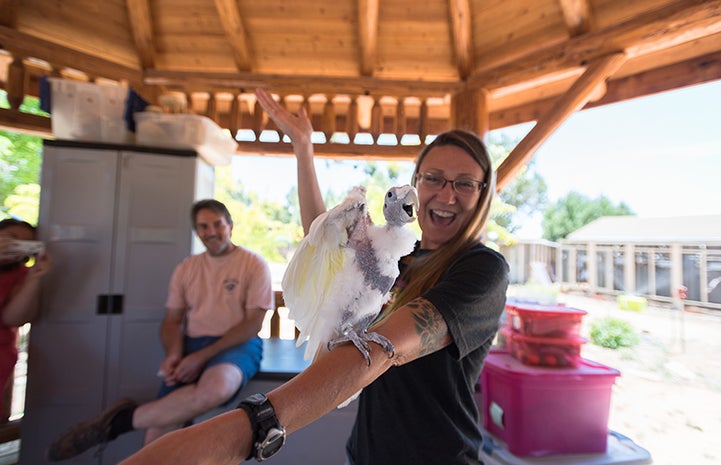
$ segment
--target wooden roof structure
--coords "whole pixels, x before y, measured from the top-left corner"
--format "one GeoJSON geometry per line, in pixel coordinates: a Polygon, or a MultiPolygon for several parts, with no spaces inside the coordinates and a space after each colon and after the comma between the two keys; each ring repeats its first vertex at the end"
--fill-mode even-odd
{"type": "Polygon", "coordinates": [[[258,141],[261,130],[274,127],[256,104],[252,90],[263,85],[292,109],[304,104],[312,113],[315,128],[329,136],[339,131],[348,135],[351,142],[318,144],[318,156],[375,159],[413,159],[420,147],[401,143],[406,135],[422,145],[426,136],[457,126],[480,133],[535,120],[535,126],[498,169],[498,189],[503,188],[559,125],[576,111],[700,83],[721,79],[721,0],[272,0],[0,0],[0,86],[8,92],[11,110],[0,110],[0,127],[50,136],[49,120],[17,111],[23,96],[37,94],[39,76],[46,75],[93,81],[104,79],[126,83],[152,103],[169,91],[185,93],[195,114],[206,115],[234,133],[246,129],[257,137],[239,144],[239,153],[290,154],[289,144],[258,141]],[[373,136],[372,145],[354,143],[354,136],[362,131],[373,136]],[[396,145],[378,144],[380,134],[396,135],[396,145]]]}

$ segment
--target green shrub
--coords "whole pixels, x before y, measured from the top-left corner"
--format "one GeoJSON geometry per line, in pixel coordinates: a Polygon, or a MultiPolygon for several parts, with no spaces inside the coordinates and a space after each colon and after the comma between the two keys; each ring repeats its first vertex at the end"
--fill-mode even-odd
{"type": "Polygon", "coordinates": [[[638,343],[638,336],[634,328],[629,322],[609,317],[597,320],[592,323],[590,334],[591,341],[595,344],[606,348],[615,349],[623,347],[632,347],[638,343]]]}

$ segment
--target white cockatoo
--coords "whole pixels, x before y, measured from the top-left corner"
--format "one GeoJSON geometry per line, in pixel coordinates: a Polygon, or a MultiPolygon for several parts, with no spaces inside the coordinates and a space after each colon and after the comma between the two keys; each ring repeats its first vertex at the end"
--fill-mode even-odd
{"type": "Polygon", "coordinates": [[[418,200],[415,188],[406,186],[392,187],[386,193],[383,209],[386,225],[374,225],[368,213],[365,188],[361,186],[353,188],[342,202],[316,218],[289,263],[282,281],[285,303],[289,310],[289,318],[293,319],[300,332],[296,345],[306,342],[305,358],[315,355],[322,343],[331,349],[338,344],[348,341],[354,344],[370,365],[369,341],[376,342],[392,356],[395,351],[391,342],[379,334],[366,331],[390,296],[389,291],[399,273],[398,260],[412,251],[416,240],[415,232],[404,226],[416,219],[418,200]]]}

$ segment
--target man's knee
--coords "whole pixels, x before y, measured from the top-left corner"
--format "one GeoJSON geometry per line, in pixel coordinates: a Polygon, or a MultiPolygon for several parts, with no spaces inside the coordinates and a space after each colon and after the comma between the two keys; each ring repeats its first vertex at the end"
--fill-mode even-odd
{"type": "Polygon", "coordinates": [[[213,408],[223,404],[232,398],[238,391],[242,385],[243,379],[243,375],[239,368],[230,364],[220,364],[208,368],[201,376],[196,385],[195,394],[198,401],[208,408],[213,408]]]}

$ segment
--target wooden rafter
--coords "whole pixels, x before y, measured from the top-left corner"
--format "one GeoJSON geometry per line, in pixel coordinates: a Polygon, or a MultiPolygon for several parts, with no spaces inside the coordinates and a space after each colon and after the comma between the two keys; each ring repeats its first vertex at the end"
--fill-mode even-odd
{"type": "Polygon", "coordinates": [[[215,5],[227,40],[232,50],[235,63],[239,71],[250,71],[252,59],[245,28],[236,0],[215,0],[215,5]]]}
{"type": "Polygon", "coordinates": [[[7,27],[15,27],[17,18],[17,10],[20,0],[0,0],[0,12],[2,12],[0,15],[0,25],[7,27]]]}
{"type": "Polygon", "coordinates": [[[377,56],[378,25],[379,5],[378,0],[358,0],[358,41],[360,49],[360,72],[361,76],[372,76],[374,72],[377,56]]]}
{"type": "Polygon", "coordinates": [[[615,53],[594,61],[574,84],[536,124],[533,128],[520,142],[497,169],[497,190],[499,191],[506,187],[522,167],[529,162],[536,151],[542,144],[567,118],[586,104],[598,87],[622,65],[627,57],[622,53],[615,53]]]}
{"type": "Polygon", "coordinates": [[[558,0],[563,13],[564,19],[569,32],[570,36],[574,37],[591,31],[592,19],[591,8],[588,0],[558,0]]]}
{"type": "Polygon", "coordinates": [[[142,67],[146,69],[155,67],[155,49],[153,35],[152,19],[148,0],[126,0],[129,21],[134,41],[142,67]]]}
{"type": "Polygon", "coordinates": [[[679,2],[632,20],[624,22],[600,32],[593,32],[570,39],[568,42],[533,53],[520,60],[490,69],[480,70],[469,78],[469,85],[494,89],[521,83],[576,67],[583,66],[597,58],[619,51],[625,51],[629,58],[652,51],[662,42],[666,46],[721,32],[721,0],[709,1],[679,2]]]}
{"type": "Polygon", "coordinates": [[[411,95],[423,97],[440,97],[461,88],[461,84],[453,82],[383,79],[377,79],[370,77],[335,77],[304,75],[284,75],[253,73],[238,73],[210,72],[206,73],[175,71],[148,70],[145,74],[144,82],[149,85],[162,85],[182,87],[188,89],[213,87],[218,90],[243,88],[250,89],[261,86],[272,88],[273,92],[303,95],[318,93],[334,94],[411,95]]]}
{"type": "Polygon", "coordinates": [[[451,22],[452,34],[452,40],[460,79],[467,78],[472,68],[472,24],[469,0],[449,0],[449,10],[451,22]]]}
{"type": "Polygon", "coordinates": [[[59,68],[66,67],[86,71],[98,76],[111,76],[117,80],[126,80],[130,84],[136,87],[142,87],[142,70],[132,68],[98,57],[55,44],[42,39],[4,26],[0,26],[0,43],[7,50],[17,56],[38,58],[52,60],[53,65],[59,68]]]}

